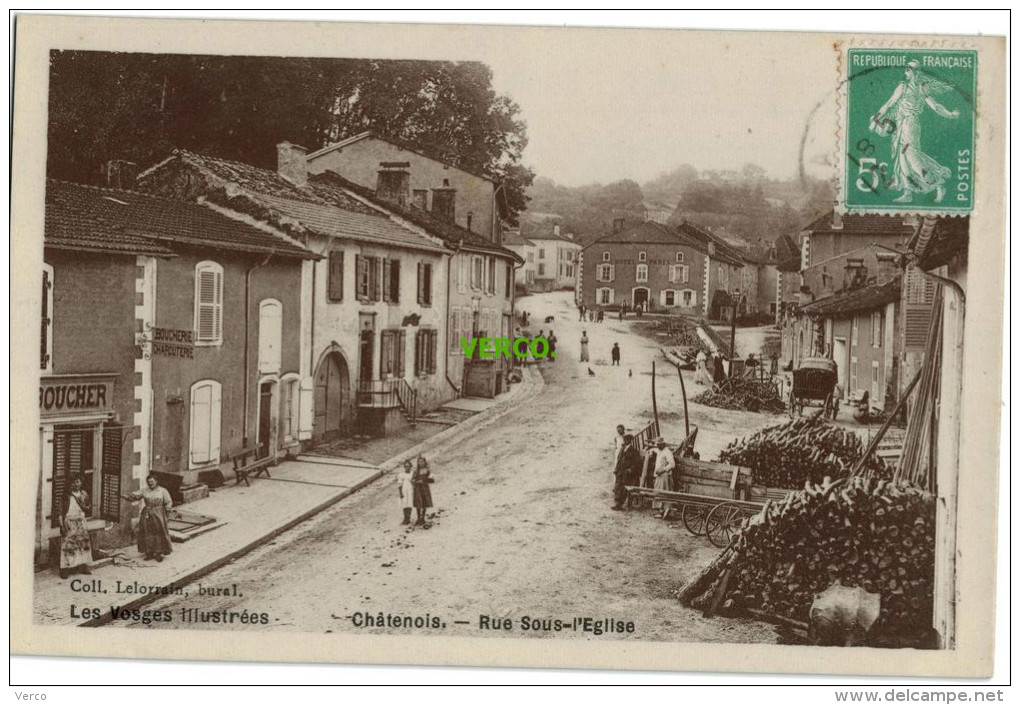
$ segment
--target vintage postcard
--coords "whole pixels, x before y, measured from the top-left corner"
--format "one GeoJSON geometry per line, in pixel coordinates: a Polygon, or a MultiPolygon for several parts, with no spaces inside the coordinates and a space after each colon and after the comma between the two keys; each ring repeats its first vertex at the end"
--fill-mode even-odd
{"type": "Polygon", "coordinates": [[[12,187],[12,649],[13,653],[162,659],[379,663],[981,677],[992,669],[1004,257],[1005,39],[995,37],[174,20],[25,16],[17,18],[12,187]]]}

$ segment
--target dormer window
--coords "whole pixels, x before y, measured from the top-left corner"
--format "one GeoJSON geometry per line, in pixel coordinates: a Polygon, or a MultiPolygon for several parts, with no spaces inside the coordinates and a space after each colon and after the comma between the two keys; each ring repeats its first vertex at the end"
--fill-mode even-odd
{"type": "Polygon", "coordinates": [[[609,262],[611,258],[611,255],[609,251],[604,251],[602,254],[602,261],[605,262],[609,262]]]}
{"type": "Polygon", "coordinates": [[[638,253],[638,261],[641,262],[646,262],[647,260],[647,256],[646,252],[642,251],[638,253]]]}
{"type": "Polygon", "coordinates": [[[684,253],[682,252],[677,252],[676,255],[676,260],[674,260],[678,263],[683,263],[685,260],[684,253]]]}

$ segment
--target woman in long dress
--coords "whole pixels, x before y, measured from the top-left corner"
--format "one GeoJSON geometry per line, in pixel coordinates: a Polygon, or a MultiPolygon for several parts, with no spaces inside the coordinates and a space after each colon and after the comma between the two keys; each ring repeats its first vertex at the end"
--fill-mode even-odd
{"type": "Polygon", "coordinates": [[[71,490],[64,499],[60,520],[61,540],[59,571],[61,578],[66,578],[69,572],[79,570],[87,574],[91,574],[92,548],[87,526],[87,520],[91,506],[89,497],[82,487],[82,479],[78,474],[71,478],[71,490]]]}
{"type": "Polygon", "coordinates": [[[131,501],[143,501],[144,505],[139,518],[137,543],[139,552],[143,554],[146,560],[162,561],[164,556],[173,552],[168,527],[168,515],[172,508],[172,500],[168,491],[159,485],[155,475],[147,475],[145,488],[128,496],[131,501]]]}
{"type": "Polygon", "coordinates": [[[413,505],[416,512],[416,525],[425,525],[426,510],[433,506],[431,493],[429,485],[435,481],[430,472],[427,460],[423,456],[419,456],[411,480],[413,488],[413,505]]]}
{"type": "Polygon", "coordinates": [[[892,177],[888,185],[892,189],[904,192],[894,201],[901,202],[911,202],[914,194],[936,192],[935,202],[941,202],[945,195],[944,182],[951,177],[952,172],[922,150],[920,117],[926,106],[939,116],[948,119],[959,118],[959,110],[949,110],[936,101],[932,95],[951,91],[953,86],[918,72],[919,62],[910,60],[904,74],[904,80],[900,82],[889,99],[870,120],[869,129],[882,137],[891,133],[892,177]]]}
{"type": "Polygon", "coordinates": [[[588,337],[586,331],[582,331],[581,343],[580,362],[588,362],[589,358],[588,337]]]}
{"type": "Polygon", "coordinates": [[[404,461],[402,472],[397,475],[397,484],[403,516],[402,524],[406,525],[410,523],[411,512],[414,506],[414,487],[412,482],[413,474],[413,465],[410,459],[404,461]]]}
{"type": "Polygon", "coordinates": [[[696,369],[695,382],[700,385],[706,385],[710,386],[714,383],[712,377],[707,368],[708,357],[704,350],[699,350],[696,359],[696,369]]]}

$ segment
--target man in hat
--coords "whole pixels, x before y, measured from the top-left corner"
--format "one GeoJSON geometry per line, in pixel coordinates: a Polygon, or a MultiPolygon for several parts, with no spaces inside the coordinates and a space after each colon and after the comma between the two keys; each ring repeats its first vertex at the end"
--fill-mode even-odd
{"type": "Polygon", "coordinates": [[[631,483],[635,474],[639,473],[643,461],[641,455],[633,445],[633,435],[628,433],[622,436],[623,444],[622,451],[618,454],[614,474],[615,478],[613,495],[614,499],[613,510],[621,510],[627,499],[627,485],[631,483]]]}
{"type": "Polygon", "coordinates": [[[613,464],[614,470],[619,460],[621,454],[624,447],[625,426],[619,423],[616,427],[616,434],[613,438],[614,456],[613,464]]]}
{"type": "Polygon", "coordinates": [[[619,366],[620,362],[621,354],[619,343],[614,343],[611,351],[611,355],[612,365],[619,366]]]}

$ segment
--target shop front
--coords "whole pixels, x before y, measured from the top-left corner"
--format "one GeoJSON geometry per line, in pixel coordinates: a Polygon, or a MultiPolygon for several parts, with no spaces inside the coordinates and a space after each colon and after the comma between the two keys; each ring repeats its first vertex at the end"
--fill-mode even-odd
{"type": "Polygon", "coordinates": [[[41,465],[40,482],[36,511],[36,564],[45,566],[59,559],[60,515],[72,478],[79,476],[92,501],[88,523],[89,532],[99,531],[121,521],[121,482],[123,446],[128,434],[116,420],[113,406],[115,373],[103,374],[63,375],[43,376],[40,381],[39,405],[40,415],[41,465]]]}

